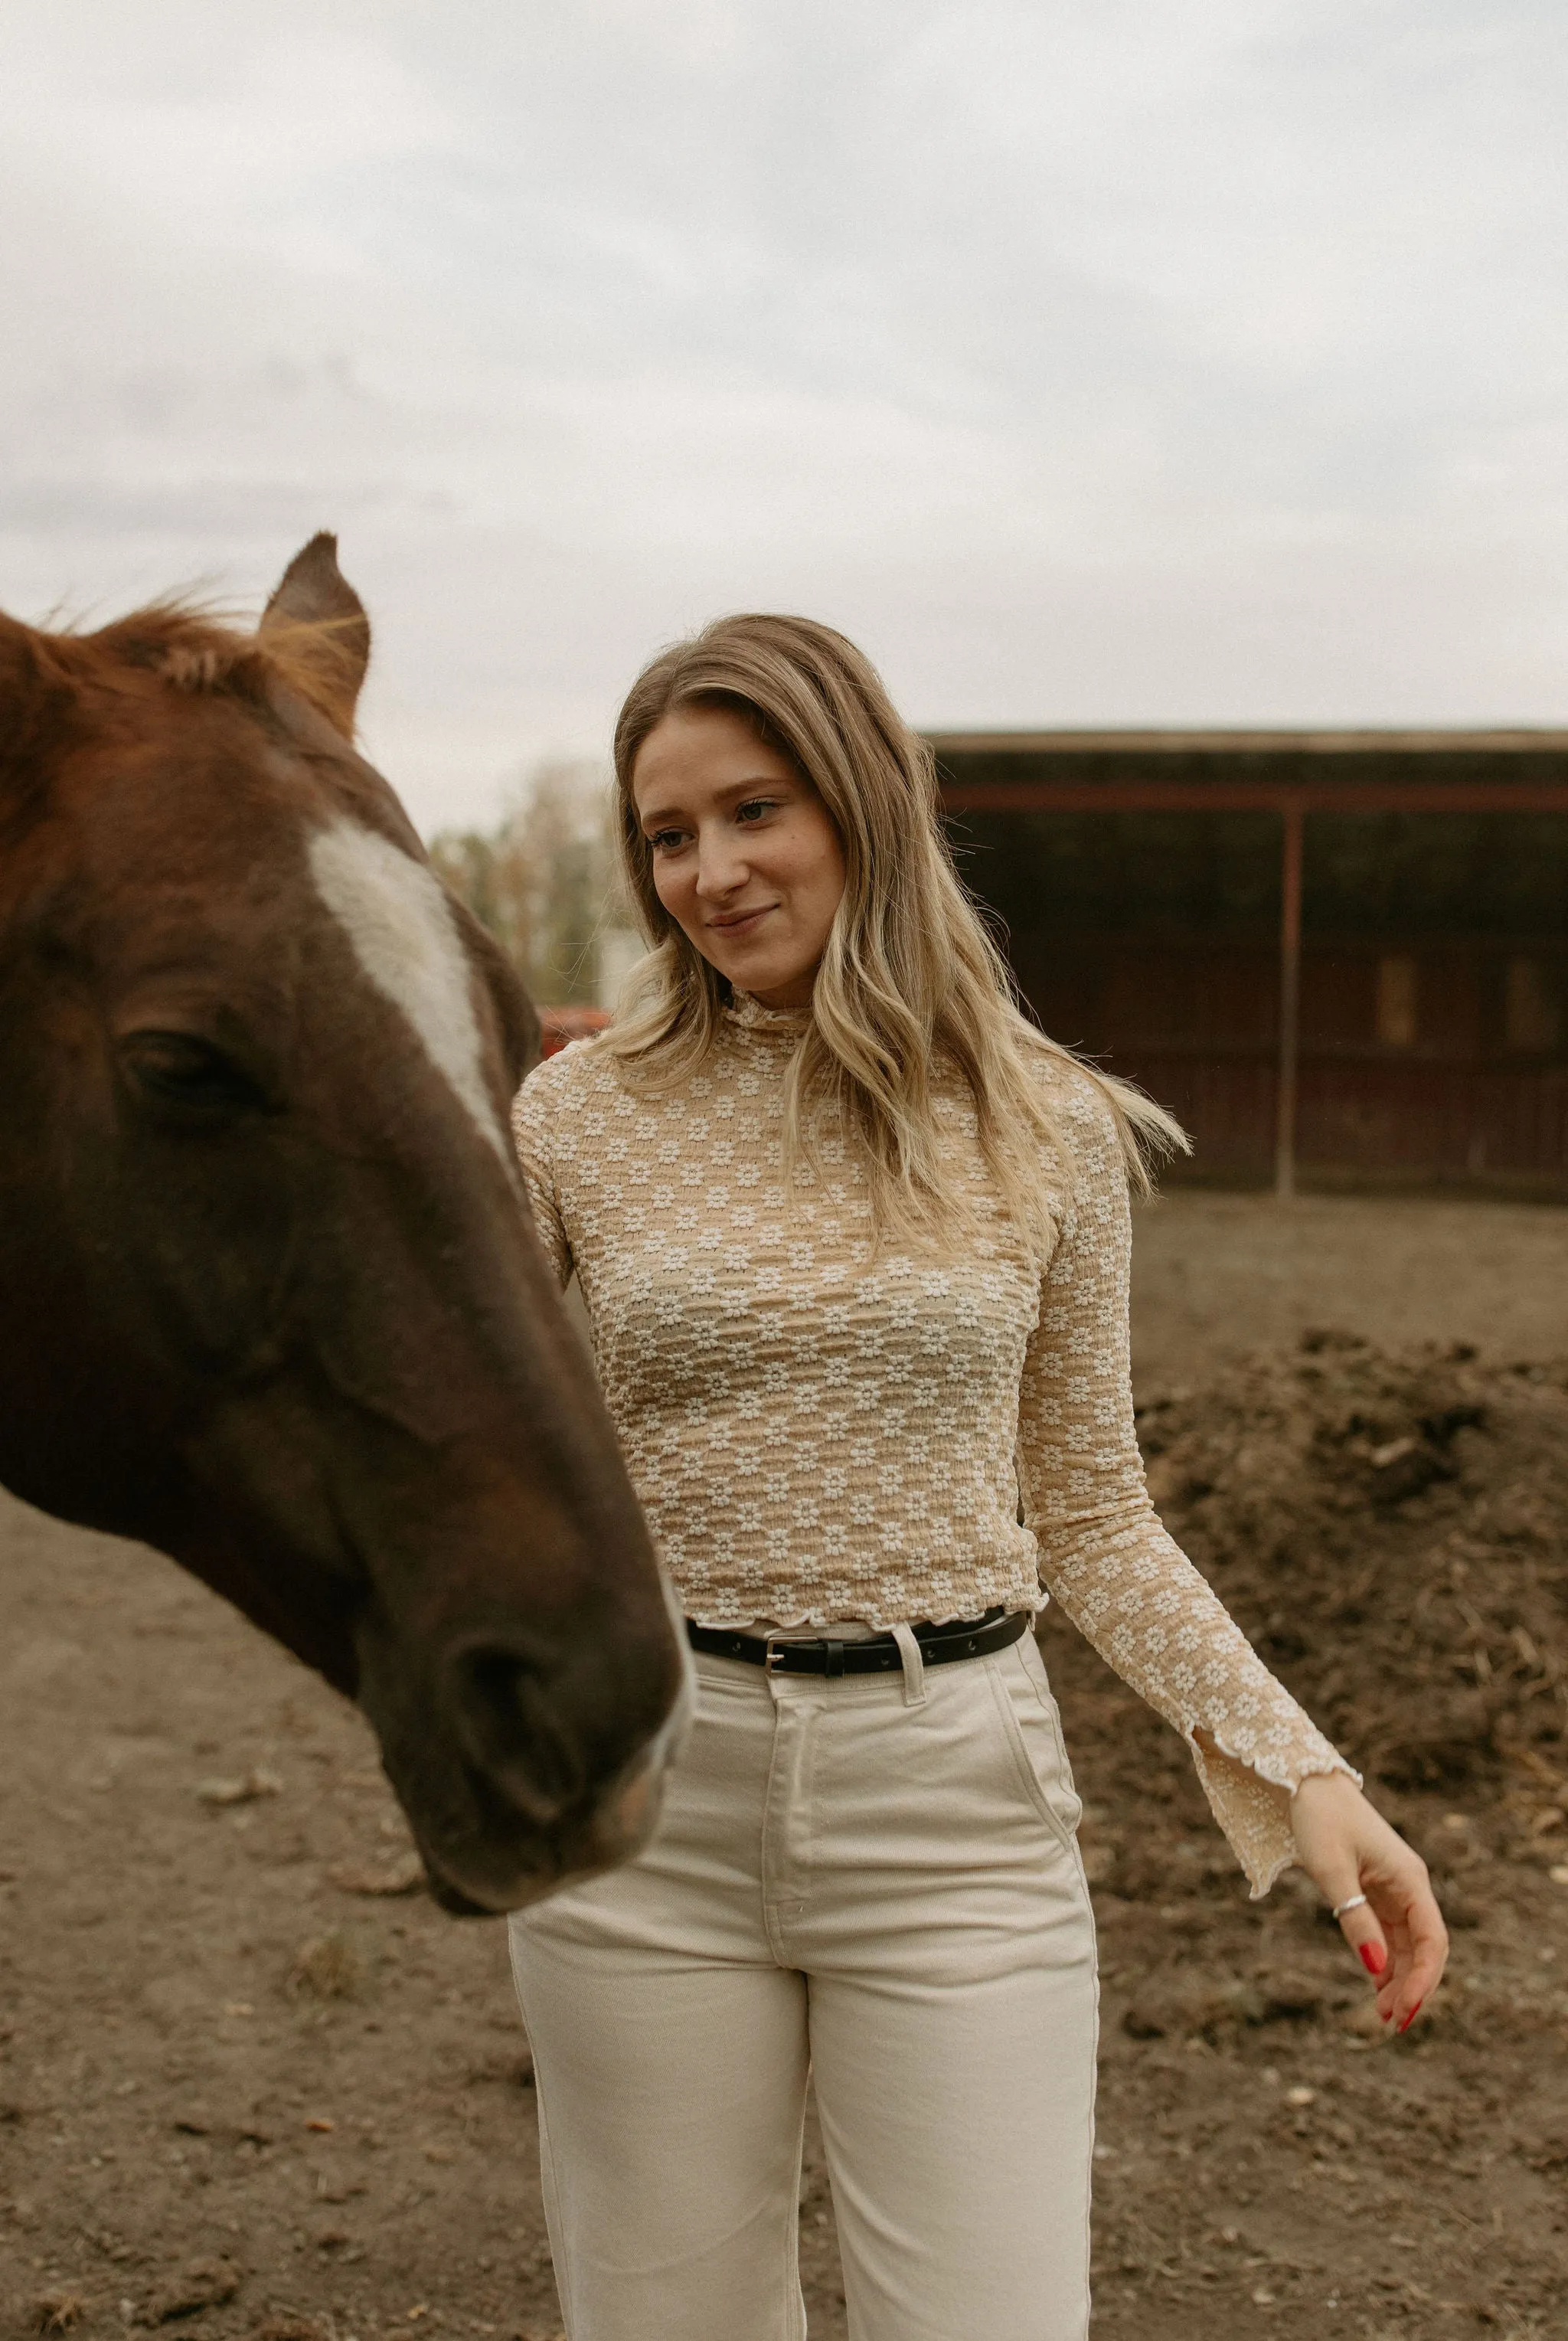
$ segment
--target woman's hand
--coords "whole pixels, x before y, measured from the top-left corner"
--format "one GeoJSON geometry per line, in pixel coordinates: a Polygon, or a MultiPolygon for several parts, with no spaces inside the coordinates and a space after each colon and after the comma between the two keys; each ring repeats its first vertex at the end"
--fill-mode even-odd
{"type": "Polygon", "coordinates": [[[1292,1797],[1291,1815],[1299,1859],[1334,1909],[1359,1895],[1366,1899],[1340,1918],[1342,1931],[1375,1982],[1379,2015],[1403,2033],[1437,1984],[1446,1961],[1448,1938],[1424,1861],[1379,1814],[1345,1774],[1309,1775],[1292,1797]]]}

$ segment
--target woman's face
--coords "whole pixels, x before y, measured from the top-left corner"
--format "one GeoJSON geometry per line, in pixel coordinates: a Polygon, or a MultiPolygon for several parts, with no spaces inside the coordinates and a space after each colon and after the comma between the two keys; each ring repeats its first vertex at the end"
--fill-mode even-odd
{"type": "Polygon", "coordinates": [[[819,795],[788,759],[762,742],[746,717],[729,709],[696,706],[674,709],[649,733],[636,757],[631,781],[633,802],[649,846],[658,898],[697,950],[732,983],[771,1008],[798,1011],[809,1007],[814,980],[845,885],[844,860],[837,832],[819,795]]]}

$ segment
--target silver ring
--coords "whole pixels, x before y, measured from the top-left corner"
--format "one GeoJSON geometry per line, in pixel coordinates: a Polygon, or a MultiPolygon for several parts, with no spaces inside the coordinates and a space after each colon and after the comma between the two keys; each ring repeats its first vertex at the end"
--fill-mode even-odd
{"type": "Polygon", "coordinates": [[[1337,1921],[1346,1913],[1367,1903],[1367,1896],[1364,1893],[1357,1893],[1334,1908],[1331,1913],[1333,1918],[1337,1921]]]}

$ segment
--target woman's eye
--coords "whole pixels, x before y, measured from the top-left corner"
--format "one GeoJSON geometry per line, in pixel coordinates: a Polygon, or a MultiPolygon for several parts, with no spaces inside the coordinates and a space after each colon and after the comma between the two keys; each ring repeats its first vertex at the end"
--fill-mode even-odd
{"type": "Polygon", "coordinates": [[[682,841],[682,832],[675,830],[664,830],[650,834],[649,842],[656,851],[670,852],[677,849],[682,841]]]}
{"type": "Polygon", "coordinates": [[[771,800],[749,800],[737,807],[737,819],[743,823],[754,823],[775,807],[771,800]]]}

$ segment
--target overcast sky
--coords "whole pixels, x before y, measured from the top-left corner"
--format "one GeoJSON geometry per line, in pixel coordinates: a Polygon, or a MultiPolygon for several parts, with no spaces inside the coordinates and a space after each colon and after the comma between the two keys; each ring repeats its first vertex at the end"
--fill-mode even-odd
{"type": "Polygon", "coordinates": [[[1568,722],[1568,13],[1560,0],[6,0],[0,34],[0,603],[18,615],[101,613],[191,581],[254,602],[304,535],[330,525],[378,626],[367,741],[423,827],[493,817],[510,775],[542,753],[601,748],[621,691],[651,648],[726,608],[796,608],[839,623],[869,649],[909,714],[925,724],[1568,722]]]}

